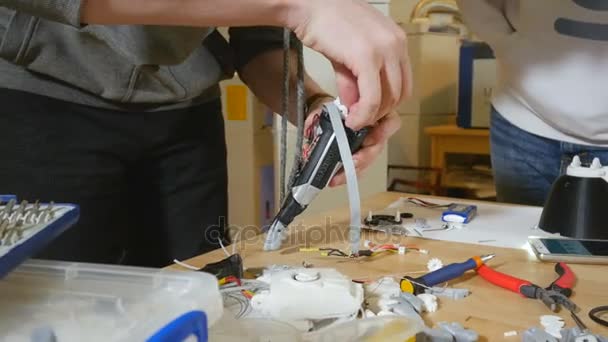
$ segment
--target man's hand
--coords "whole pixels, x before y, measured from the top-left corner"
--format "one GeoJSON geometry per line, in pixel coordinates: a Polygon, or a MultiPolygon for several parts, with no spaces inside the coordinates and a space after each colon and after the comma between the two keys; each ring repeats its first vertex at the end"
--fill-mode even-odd
{"type": "MultiPolygon", "coordinates": [[[[401,122],[399,115],[395,112],[391,112],[371,127],[371,131],[366,138],[361,149],[357,153],[353,155],[353,161],[359,178],[365,170],[375,161],[387,144],[389,138],[400,128],[401,122]]],[[[312,105],[305,124],[305,131],[314,121],[316,115],[321,113],[323,104],[335,100],[330,97],[326,97],[317,99],[312,105]]],[[[345,184],[346,180],[344,172],[340,171],[331,179],[329,186],[334,187],[345,184]]]]}
{"type": "MultiPolygon", "coordinates": [[[[410,65],[406,50],[406,36],[402,29],[391,20],[362,0],[307,0],[299,2],[299,7],[288,16],[288,23],[305,45],[321,53],[332,62],[336,73],[339,95],[342,101],[349,109],[351,114],[347,120],[347,126],[353,129],[360,129],[378,122],[395,108],[397,104],[411,94],[412,85],[410,65]]],[[[393,118],[389,122],[393,124],[397,120],[393,118]]]]}

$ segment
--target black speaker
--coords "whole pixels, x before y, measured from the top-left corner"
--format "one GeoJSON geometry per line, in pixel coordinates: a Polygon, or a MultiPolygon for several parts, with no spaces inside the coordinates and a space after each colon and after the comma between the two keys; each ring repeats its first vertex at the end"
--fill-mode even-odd
{"type": "Polygon", "coordinates": [[[608,240],[608,168],[601,166],[597,158],[589,168],[581,166],[580,159],[575,157],[566,174],[559,177],[553,185],[544,207],[539,224],[539,228],[550,233],[557,233],[566,237],[581,239],[593,239],[608,240]]]}

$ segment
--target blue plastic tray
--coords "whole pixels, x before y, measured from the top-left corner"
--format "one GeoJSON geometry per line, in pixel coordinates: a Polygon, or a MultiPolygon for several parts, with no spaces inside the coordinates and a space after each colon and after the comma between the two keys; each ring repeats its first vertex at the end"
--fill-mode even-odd
{"type": "MultiPolygon", "coordinates": [[[[26,260],[40,251],[58,236],[78,221],[79,215],[79,206],[72,204],[53,204],[54,218],[46,223],[41,223],[37,225],[25,232],[23,237],[10,246],[0,245],[0,279],[4,278],[7,274],[26,260]]],[[[11,199],[16,199],[16,197],[11,195],[0,195],[0,210],[5,208],[7,202],[11,199]]],[[[50,204],[45,203],[40,203],[41,207],[44,208],[50,204]]],[[[27,205],[32,207],[32,204],[27,205]]],[[[17,204],[16,208],[20,207],[17,204]]]]}

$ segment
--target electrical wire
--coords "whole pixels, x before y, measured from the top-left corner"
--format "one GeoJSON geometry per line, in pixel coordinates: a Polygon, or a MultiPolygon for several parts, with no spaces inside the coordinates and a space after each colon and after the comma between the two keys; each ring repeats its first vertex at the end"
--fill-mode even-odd
{"type": "Polygon", "coordinates": [[[268,290],[269,286],[268,284],[257,280],[249,280],[243,279],[239,280],[240,286],[236,281],[236,279],[231,279],[230,281],[221,286],[220,290],[226,307],[230,307],[230,300],[240,306],[239,309],[235,316],[236,320],[245,316],[252,310],[250,301],[254,294],[258,292],[268,290]]]}
{"type": "Polygon", "coordinates": [[[174,259],[173,262],[178,265],[185,268],[190,270],[197,271],[201,270],[202,268],[197,267],[186,263],[178,260],[176,259],[174,259]]]}
{"type": "Polygon", "coordinates": [[[223,293],[222,296],[226,307],[230,307],[230,299],[239,306],[239,310],[235,315],[236,320],[241,318],[250,312],[251,308],[249,300],[243,296],[238,294],[228,293],[223,293]]]}
{"type": "Polygon", "coordinates": [[[237,244],[241,241],[239,240],[241,236],[242,230],[239,230],[235,235],[232,250],[232,255],[235,255],[237,251],[236,252],[237,246],[237,244]]]}
{"type": "Polygon", "coordinates": [[[226,248],[223,243],[221,238],[218,238],[218,240],[219,244],[226,255],[228,257],[232,256],[231,255],[226,248]]]}
{"type": "Polygon", "coordinates": [[[608,327],[608,321],[602,318],[601,318],[604,314],[608,313],[608,306],[602,306],[592,309],[589,313],[589,318],[591,319],[598,324],[599,324],[605,327],[608,327]]]}
{"type": "MultiPolygon", "coordinates": [[[[416,285],[418,285],[426,289],[427,289],[431,290],[439,288],[437,286],[431,287],[419,282],[417,282],[411,279],[407,279],[407,280],[416,285]]],[[[445,282],[442,287],[442,291],[438,293],[444,292],[443,291],[448,288],[448,282],[445,282]]],[[[428,271],[427,272],[428,274],[428,271]]]]}
{"type": "Polygon", "coordinates": [[[409,197],[405,200],[408,202],[416,205],[421,207],[433,209],[440,208],[447,208],[452,204],[446,204],[446,205],[435,203],[418,198],[414,197],[409,197]]]}
{"type": "Polygon", "coordinates": [[[392,279],[392,278],[385,276],[383,277],[382,277],[374,289],[370,290],[367,290],[373,294],[375,294],[375,293],[385,281],[388,281],[388,279],[392,279]]]}
{"type": "Polygon", "coordinates": [[[416,274],[422,274],[429,273],[429,271],[427,270],[422,270],[418,271],[409,271],[392,274],[383,275],[383,276],[378,278],[372,279],[353,279],[352,281],[357,283],[368,284],[372,283],[379,280],[379,279],[383,279],[388,277],[390,278],[394,278],[396,277],[401,278],[405,275],[416,274]]]}

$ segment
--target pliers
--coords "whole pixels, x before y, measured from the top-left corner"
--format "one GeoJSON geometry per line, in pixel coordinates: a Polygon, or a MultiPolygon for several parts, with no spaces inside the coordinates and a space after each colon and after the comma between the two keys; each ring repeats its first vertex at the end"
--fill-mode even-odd
{"type": "Polygon", "coordinates": [[[541,301],[550,309],[555,312],[562,306],[569,311],[574,312],[578,311],[577,305],[568,298],[572,295],[572,288],[576,280],[576,278],[569,266],[564,263],[558,263],[555,267],[555,271],[559,275],[557,279],[547,287],[543,288],[526,280],[520,279],[497,271],[489,267],[484,264],[477,268],[477,273],[483,278],[493,284],[520,294],[528,298],[537,299],[541,301]]]}

